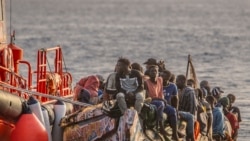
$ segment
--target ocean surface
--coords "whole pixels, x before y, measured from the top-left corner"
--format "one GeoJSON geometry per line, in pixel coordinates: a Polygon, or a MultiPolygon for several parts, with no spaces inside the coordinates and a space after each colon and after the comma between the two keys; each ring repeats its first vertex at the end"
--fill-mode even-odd
{"type": "MultiPolygon", "coordinates": [[[[11,29],[16,31],[15,43],[24,49],[24,59],[31,62],[33,71],[36,69],[36,57],[38,49],[59,45],[63,48],[64,58],[67,70],[72,73],[74,81],[73,85],[82,77],[93,74],[101,74],[106,78],[114,69],[117,59],[121,56],[129,58],[131,62],[137,62],[141,64],[151,57],[164,60],[167,68],[176,75],[185,74],[188,54],[191,55],[199,80],[208,80],[212,87],[219,86],[225,91],[224,96],[231,92],[237,96],[235,105],[239,106],[241,111],[243,120],[240,124],[239,136],[238,141],[248,141],[250,137],[250,100],[249,96],[250,86],[250,0],[11,0],[12,4],[10,9],[10,2],[7,0],[7,13],[8,33],[11,29]],[[12,16],[10,25],[10,14],[12,16]]],[[[52,61],[53,52],[49,57],[52,72],[53,70],[52,61]]]]}

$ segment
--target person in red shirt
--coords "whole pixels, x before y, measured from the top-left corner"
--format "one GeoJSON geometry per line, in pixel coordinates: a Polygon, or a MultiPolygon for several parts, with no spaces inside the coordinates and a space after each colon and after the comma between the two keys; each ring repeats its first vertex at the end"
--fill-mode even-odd
{"type": "Polygon", "coordinates": [[[163,81],[161,77],[159,77],[158,66],[154,65],[153,65],[149,67],[148,71],[149,79],[145,81],[145,85],[144,87],[146,91],[146,98],[149,97],[152,99],[151,104],[155,105],[157,108],[157,120],[159,123],[160,128],[160,132],[164,135],[166,135],[167,134],[165,130],[164,131],[163,120],[163,111],[165,107],[163,92],[163,81]]]}

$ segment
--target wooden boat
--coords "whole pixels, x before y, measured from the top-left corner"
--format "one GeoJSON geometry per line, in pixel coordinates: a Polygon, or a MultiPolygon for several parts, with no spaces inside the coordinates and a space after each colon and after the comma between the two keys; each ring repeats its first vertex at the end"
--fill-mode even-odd
{"type": "Polygon", "coordinates": [[[5,0],[0,0],[1,3],[0,8],[1,13],[0,16],[0,96],[0,137],[1,141],[55,141],[73,141],[114,140],[143,140],[145,139],[140,126],[137,113],[132,109],[128,110],[120,119],[108,117],[102,110],[102,104],[92,105],[71,100],[73,96],[72,85],[72,75],[64,69],[64,58],[61,46],[39,49],[37,52],[36,70],[32,70],[31,63],[27,61],[23,60],[24,53],[23,49],[14,43],[15,33],[11,35],[10,44],[7,43],[7,39],[5,18],[5,0]],[[51,53],[54,54],[53,71],[48,63],[47,55],[51,53]],[[83,106],[79,111],[73,111],[73,105],[83,106]],[[21,70],[18,68],[27,68],[21,72],[28,72],[26,77],[20,75],[21,70]]]}

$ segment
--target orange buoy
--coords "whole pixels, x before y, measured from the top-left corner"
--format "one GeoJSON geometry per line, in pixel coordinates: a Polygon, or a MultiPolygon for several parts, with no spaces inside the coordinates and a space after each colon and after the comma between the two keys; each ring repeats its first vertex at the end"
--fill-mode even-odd
{"type": "Polygon", "coordinates": [[[5,121],[1,120],[0,121],[0,139],[3,141],[8,141],[10,137],[11,133],[14,128],[14,125],[5,121]]]}
{"type": "Polygon", "coordinates": [[[11,140],[9,141],[48,141],[48,136],[47,132],[45,128],[36,116],[31,112],[29,108],[26,108],[25,113],[21,115],[21,116],[17,122],[13,131],[11,135],[11,140]]]}

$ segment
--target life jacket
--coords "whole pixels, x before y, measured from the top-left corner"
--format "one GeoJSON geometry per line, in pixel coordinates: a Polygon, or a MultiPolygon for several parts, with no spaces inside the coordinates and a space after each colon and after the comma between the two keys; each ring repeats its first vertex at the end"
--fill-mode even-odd
{"type": "Polygon", "coordinates": [[[194,124],[194,136],[195,140],[199,140],[198,139],[200,135],[200,123],[197,121],[195,121],[194,124]]]}

